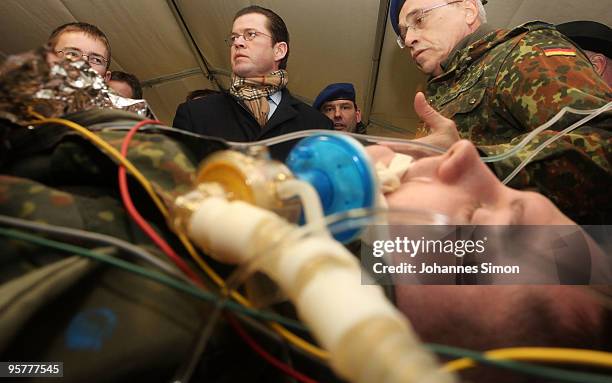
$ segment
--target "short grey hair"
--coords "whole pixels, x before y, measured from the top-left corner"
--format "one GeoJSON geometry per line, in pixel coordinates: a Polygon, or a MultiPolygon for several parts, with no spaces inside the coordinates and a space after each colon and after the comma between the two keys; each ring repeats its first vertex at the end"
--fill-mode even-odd
{"type": "Polygon", "coordinates": [[[478,8],[479,18],[482,24],[487,22],[486,12],[483,3],[480,1],[482,0],[477,0],[475,1],[478,8]]]}

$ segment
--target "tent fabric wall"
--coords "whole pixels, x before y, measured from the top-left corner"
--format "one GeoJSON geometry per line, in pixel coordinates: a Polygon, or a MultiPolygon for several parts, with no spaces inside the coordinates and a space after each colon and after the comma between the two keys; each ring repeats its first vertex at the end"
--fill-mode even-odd
{"type": "MultiPolygon", "coordinates": [[[[111,43],[113,60],[111,69],[134,73],[145,85],[144,94],[157,114],[165,123],[170,124],[177,106],[191,90],[205,88],[215,89],[217,85],[202,73],[197,51],[205,58],[218,83],[225,87],[229,84],[229,51],[224,41],[231,28],[232,18],[236,11],[252,3],[273,9],[285,20],[290,32],[289,89],[303,100],[312,101],[323,87],[332,82],[354,82],[357,92],[357,102],[362,109],[369,111],[370,132],[391,136],[410,137],[418,121],[413,111],[412,104],[415,91],[424,88],[425,78],[410,61],[407,51],[400,50],[395,43],[395,36],[386,17],[379,18],[379,11],[387,9],[389,0],[264,0],[258,1],[228,0],[4,0],[0,2],[0,55],[4,56],[34,48],[44,43],[52,30],[60,24],[77,20],[95,24],[107,34],[111,43]],[[376,39],[378,29],[384,31],[382,46],[378,46],[376,39]],[[181,26],[182,22],[193,38],[193,47],[181,26]],[[370,105],[365,105],[369,94],[373,95],[370,105]],[[378,22],[386,22],[384,29],[377,26],[378,22]]],[[[486,7],[489,23],[502,27],[508,27],[537,19],[555,23],[581,19],[595,20],[608,25],[612,25],[612,0],[587,0],[580,2],[569,0],[490,0],[486,7]]]]}

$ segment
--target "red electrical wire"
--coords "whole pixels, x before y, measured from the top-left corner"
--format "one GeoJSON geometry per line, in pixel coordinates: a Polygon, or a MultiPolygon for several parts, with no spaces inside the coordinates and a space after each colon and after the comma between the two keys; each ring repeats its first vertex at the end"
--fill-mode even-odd
{"type": "MultiPolygon", "coordinates": [[[[144,219],[139,213],[135,207],[130,196],[127,181],[126,170],[124,166],[119,166],[119,186],[122,199],[128,213],[131,217],[139,226],[170,259],[198,285],[203,286],[203,282],[175,252],[167,243],[144,219]]],[[[227,320],[238,334],[247,344],[251,348],[266,361],[287,375],[303,383],[316,383],[318,382],[297,371],[268,353],[252,338],[248,334],[234,318],[229,315],[225,315],[227,320]]],[[[132,127],[122,142],[121,153],[126,158],[129,144],[137,131],[143,126],[147,124],[162,124],[158,121],[154,120],[145,120],[138,123],[132,127]]]]}
{"type": "MultiPolygon", "coordinates": [[[[137,224],[166,255],[195,283],[202,287],[205,286],[200,278],[187,264],[148,223],[139,213],[133,203],[129,191],[127,181],[126,170],[124,166],[120,165],[118,174],[120,191],[123,203],[128,213],[137,224]]],[[[139,122],[133,126],[123,140],[121,148],[121,154],[126,158],[129,144],[136,132],[143,126],[147,124],[161,124],[161,121],[151,120],[145,120],[139,122]]]]}
{"type": "Polygon", "coordinates": [[[234,329],[239,336],[243,339],[248,346],[267,362],[283,372],[285,374],[303,383],[317,383],[317,381],[297,371],[287,364],[275,358],[275,357],[268,353],[247,333],[233,316],[226,314],[225,317],[229,323],[234,329]]]}

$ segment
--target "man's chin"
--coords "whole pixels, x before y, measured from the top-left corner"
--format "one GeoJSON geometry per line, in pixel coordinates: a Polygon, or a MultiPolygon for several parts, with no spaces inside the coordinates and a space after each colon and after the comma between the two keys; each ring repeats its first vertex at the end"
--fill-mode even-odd
{"type": "Polygon", "coordinates": [[[418,70],[427,75],[436,75],[436,65],[434,65],[427,61],[423,60],[421,60],[417,61],[413,60],[418,70]]]}
{"type": "Polygon", "coordinates": [[[232,67],[232,72],[236,75],[240,77],[251,77],[252,75],[252,68],[251,68],[246,65],[237,64],[232,67]]]}
{"type": "Polygon", "coordinates": [[[426,75],[433,75],[433,69],[423,65],[416,63],[417,69],[426,75]]]}

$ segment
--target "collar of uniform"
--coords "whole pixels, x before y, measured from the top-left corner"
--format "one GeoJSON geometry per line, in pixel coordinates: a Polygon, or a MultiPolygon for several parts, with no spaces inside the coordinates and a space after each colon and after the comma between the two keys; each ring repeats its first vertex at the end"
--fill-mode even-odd
{"type": "Polygon", "coordinates": [[[495,29],[488,26],[487,27],[476,41],[469,43],[469,46],[458,54],[455,60],[455,65],[465,62],[473,62],[497,45],[501,44],[508,40],[533,30],[537,30],[545,28],[554,29],[554,26],[543,22],[536,21],[534,22],[529,22],[510,30],[504,29],[495,29]]]}
{"type": "Polygon", "coordinates": [[[460,54],[465,48],[470,46],[477,42],[490,33],[497,30],[488,24],[484,23],[475,31],[461,40],[453,49],[449,55],[447,59],[442,62],[441,65],[443,72],[448,72],[446,71],[453,66],[449,65],[458,61],[454,60],[460,56],[460,54]]]}

